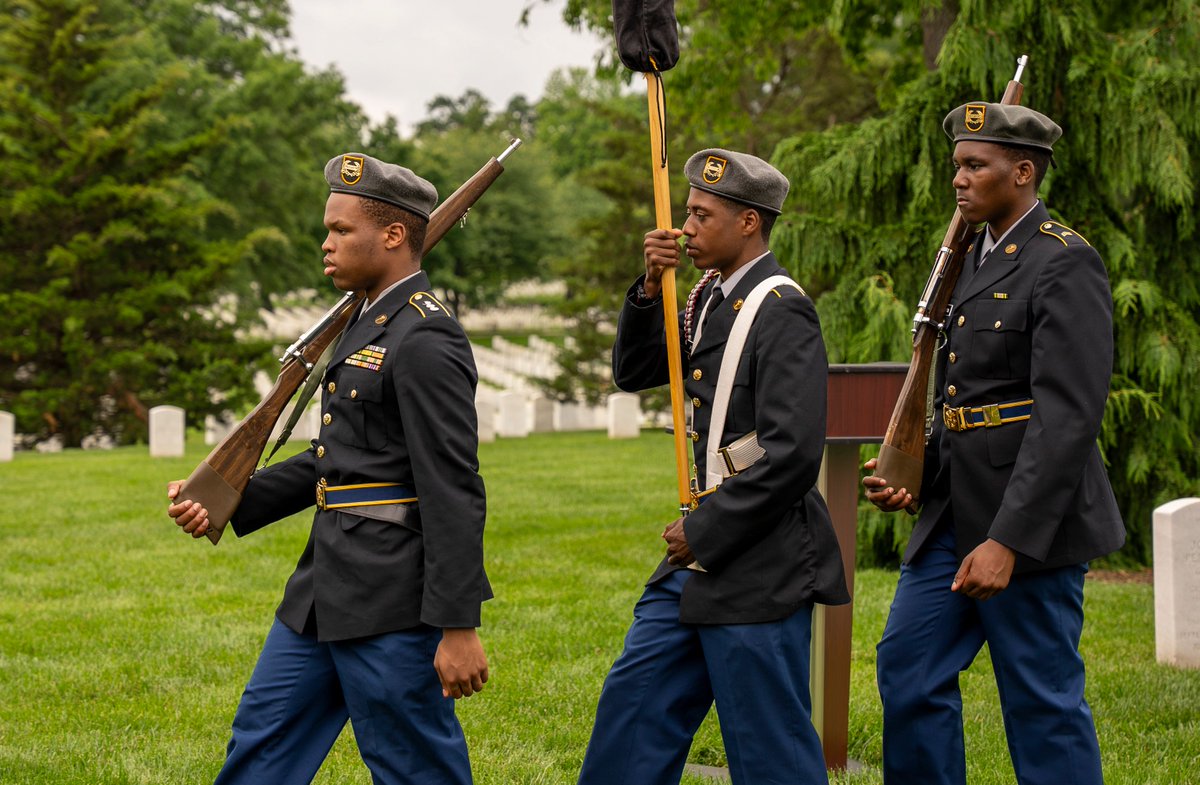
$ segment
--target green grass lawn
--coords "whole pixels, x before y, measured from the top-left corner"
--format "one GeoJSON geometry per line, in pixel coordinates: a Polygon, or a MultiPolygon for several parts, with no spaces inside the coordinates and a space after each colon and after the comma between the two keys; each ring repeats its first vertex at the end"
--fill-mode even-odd
{"type": "MultiPolygon", "coordinates": [[[[0,473],[0,783],[104,783],[191,784],[211,781],[220,765],[233,713],[289,574],[308,534],[309,515],[301,515],[242,540],[230,536],[217,548],[181,535],[165,516],[165,483],[188,474],[207,449],[193,440],[186,458],[150,460],[144,447],[47,455],[19,453],[0,473]]],[[[663,551],[659,534],[674,510],[672,448],[669,438],[646,431],[639,440],[613,442],[596,433],[544,435],[483,445],[480,455],[489,492],[487,564],[497,597],[485,606],[483,634],[491,662],[491,681],[483,694],[459,704],[478,784],[573,783],[584,751],[601,682],[619,649],[641,586],[663,551]]],[[[1193,785],[1200,782],[1200,672],[1182,672],[1155,664],[1151,586],[1087,582],[1083,648],[1109,785],[1193,785]]],[[[835,775],[835,783],[880,783],[880,708],[874,684],[874,647],[884,623],[896,573],[863,570],[857,577],[850,756],[864,763],[862,772],[835,775]]],[[[1013,783],[986,651],[963,678],[970,783],[980,785],[1013,783]]],[[[318,783],[370,783],[347,731],[317,778],[318,783]]],[[[690,761],[718,766],[724,760],[715,717],[710,716],[694,744],[690,761]]]]}

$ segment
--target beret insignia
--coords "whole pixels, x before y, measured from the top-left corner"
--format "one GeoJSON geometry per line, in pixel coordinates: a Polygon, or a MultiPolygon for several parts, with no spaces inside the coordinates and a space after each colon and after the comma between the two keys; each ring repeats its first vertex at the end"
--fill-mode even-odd
{"type": "Polygon", "coordinates": [[[705,162],[702,175],[705,182],[711,184],[715,184],[721,180],[724,175],[728,160],[714,155],[709,155],[705,162]]]}
{"type": "Polygon", "coordinates": [[[986,115],[986,105],[982,104],[968,104],[965,110],[964,123],[967,130],[973,132],[978,132],[983,128],[986,115]]]}
{"type": "Polygon", "coordinates": [[[362,156],[344,155],[341,163],[340,176],[344,184],[352,186],[358,184],[362,176],[363,172],[364,159],[362,156]]]}

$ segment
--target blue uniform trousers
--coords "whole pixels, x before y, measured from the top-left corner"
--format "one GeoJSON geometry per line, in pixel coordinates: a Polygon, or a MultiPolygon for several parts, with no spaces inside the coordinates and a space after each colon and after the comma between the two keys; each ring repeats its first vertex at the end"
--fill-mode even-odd
{"type": "Polygon", "coordinates": [[[997,684],[1011,759],[1019,785],[1101,785],[1102,779],[1099,750],[1092,714],[1084,696],[1085,670],[1078,648],[1083,622],[1083,583],[1086,565],[1075,565],[1014,576],[1005,590],[983,602],[949,591],[959,566],[952,524],[944,520],[911,563],[903,566],[885,631],[877,649],[877,678],[883,705],[883,760],[885,785],[963,785],[966,781],[959,672],[968,668],[986,640],[997,684]]]}
{"type": "Polygon", "coordinates": [[[442,631],[426,627],[347,641],[322,643],[313,636],[297,634],[276,619],[237,710],[224,766],[216,779],[216,785],[290,785],[310,782],[350,717],[357,745],[376,785],[466,785],[472,781],[464,735],[454,713],[454,701],[443,697],[433,662],[442,631]]]}
{"type": "Polygon", "coordinates": [[[606,679],[598,705],[593,731],[579,779],[580,785],[678,785],[694,735],[715,699],[732,781],[744,785],[805,785],[828,782],[820,741],[812,724],[808,669],[811,634],[811,605],[777,622],[737,625],[691,625],[679,623],[679,601],[683,585],[692,573],[683,569],[646,588],[637,605],[624,649],[606,679]]]}

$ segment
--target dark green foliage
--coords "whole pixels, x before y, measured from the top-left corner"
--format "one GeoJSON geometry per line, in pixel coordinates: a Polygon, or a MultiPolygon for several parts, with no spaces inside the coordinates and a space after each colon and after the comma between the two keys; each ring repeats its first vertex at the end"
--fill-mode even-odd
{"type": "Polygon", "coordinates": [[[227,406],[245,397],[247,360],[262,349],[251,343],[234,344],[234,325],[216,315],[216,288],[235,259],[254,241],[219,242],[206,235],[207,222],[230,209],[195,179],[196,157],[219,146],[229,129],[221,124],[201,132],[186,132],[171,123],[166,98],[185,89],[192,74],[186,64],[164,62],[152,36],[137,29],[112,3],[71,0],[24,0],[10,4],[0,24],[0,101],[7,109],[0,119],[0,266],[4,276],[0,305],[8,324],[0,337],[0,407],[14,411],[20,432],[43,436],[57,433],[70,445],[98,428],[126,441],[144,433],[145,408],[164,402],[185,406],[194,418],[213,411],[212,390],[225,390],[227,406]]]}
{"type": "MultiPolygon", "coordinates": [[[[286,48],[286,4],[280,0],[232,0],[216,5],[167,0],[132,3],[115,0],[8,0],[0,3],[0,192],[0,303],[10,322],[0,338],[0,407],[15,411],[19,431],[40,438],[58,433],[69,446],[91,432],[104,431],[124,442],[144,435],[146,408],[163,402],[184,406],[193,424],[221,408],[239,409],[251,400],[251,371],[265,355],[265,345],[244,338],[244,329],[271,294],[322,283],[319,245],[323,236],[318,209],[327,191],[320,169],[330,156],[358,146],[365,121],[360,110],[344,100],[341,78],[334,71],[309,75],[286,48]]],[[[372,129],[376,138],[395,138],[394,128],[372,129]]]]}

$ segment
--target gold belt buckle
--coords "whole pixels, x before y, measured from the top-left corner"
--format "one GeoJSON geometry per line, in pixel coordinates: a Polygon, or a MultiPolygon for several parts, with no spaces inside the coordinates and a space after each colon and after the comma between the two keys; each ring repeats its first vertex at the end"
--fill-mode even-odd
{"type": "Polygon", "coordinates": [[[965,430],[965,423],[962,407],[953,408],[943,404],[943,422],[948,429],[955,432],[960,432],[965,430]]]}
{"type": "Polygon", "coordinates": [[[1001,416],[1000,409],[998,404],[988,404],[980,407],[984,417],[983,427],[997,427],[1003,424],[1001,416]]]}
{"type": "Polygon", "coordinates": [[[316,485],[316,507],[321,510],[326,510],[326,502],[325,493],[327,486],[326,478],[321,478],[316,485]]]}

